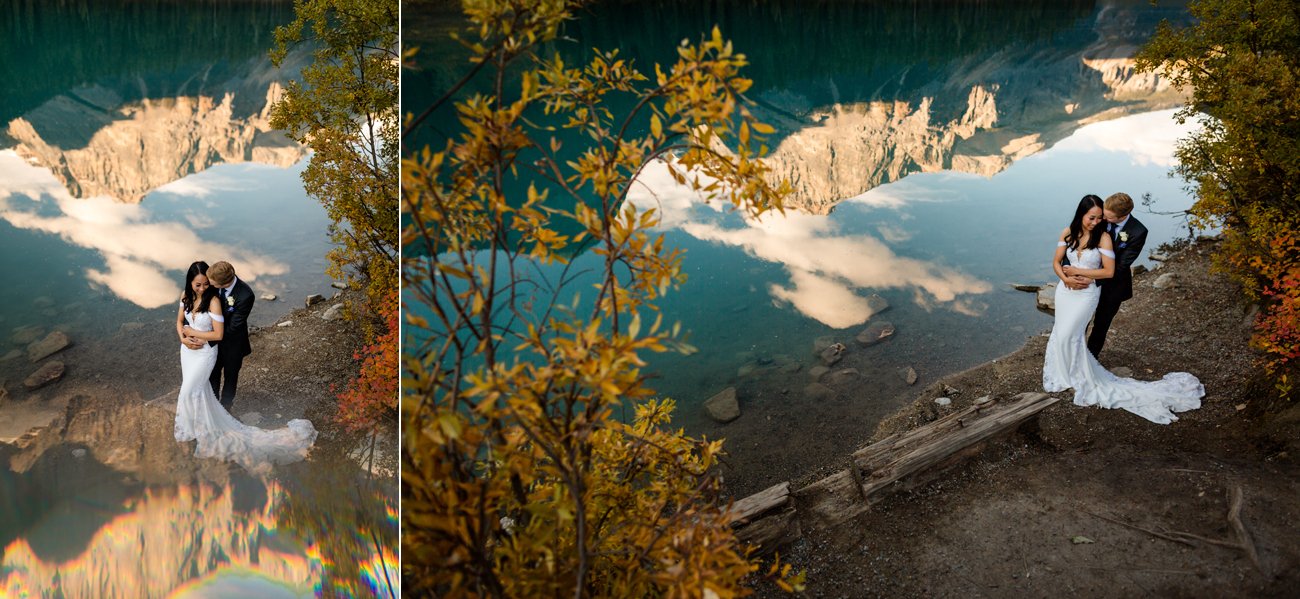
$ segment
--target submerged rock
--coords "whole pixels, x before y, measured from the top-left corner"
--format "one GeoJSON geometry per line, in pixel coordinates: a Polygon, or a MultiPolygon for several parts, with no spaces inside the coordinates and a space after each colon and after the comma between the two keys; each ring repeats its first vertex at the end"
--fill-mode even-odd
{"type": "Polygon", "coordinates": [[[704,408],[710,417],[719,422],[725,423],[736,419],[741,415],[736,394],[736,389],[733,387],[729,387],[704,402],[704,408]]]}
{"type": "Polygon", "coordinates": [[[848,368],[842,370],[836,371],[831,374],[829,378],[829,383],[837,385],[841,385],[852,381],[861,377],[860,372],[854,368],[848,368]]]}
{"type": "Polygon", "coordinates": [[[812,383],[804,387],[803,394],[806,399],[819,401],[833,398],[835,394],[833,390],[829,387],[820,383],[812,383]]]}
{"type": "Polygon", "coordinates": [[[27,349],[27,353],[30,361],[34,363],[39,361],[64,349],[71,344],[66,334],[60,331],[54,331],[41,340],[30,344],[27,349]]]}
{"type": "Polygon", "coordinates": [[[869,325],[859,333],[856,337],[857,342],[864,346],[869,346],[874,345],[891,337],[895,334],[895,326],[888,322],[877,322],[869,325]]]}
{"type": "Polygon", "coordinates": [[[867,298],[867,305],[872,315],[877,314],[889,309],[890,305],[887,300],[877,294],[873,294],[867,298]]]}
{"type": "Polygon", "coordinates": [[[822,365],[818,365],[810,369],[809,373],[814,381],[820,380],[820,378],[830,371],[829,367],[822,365]]]}
{"type": "Polygon", "coordinates": [[[826,366],[831,366],[841,360],[846,349],[844,345],[840,343],[836,343],[822,350],[819,357],[826,366]]]}
{"type": "Polygon", "coordinates": [[[29,376],[24,380],[24,386],[29,390],[35,390],[60,379],[65,374],[65,366],[63,362],[57,361],[52,361],[46,363],[40,368],[29,376]]]}
{"type": "Polygon", "coordinates": [[[0,362],[4,362],[18,358],[24,355],[22,351],[17,349],[13,349],[2,357],[0,357],[0,362]]]}
{"type": "Polygon", "coordinates": [[[914,368],[909,366],[904,370],[900,371],[900,377],[909,385],[915,384],[918,379],[918,375],[914,368]]]}
{"type": "Polygon", "coordinates": [[[28,325],[14,329],[10,338],[12,343],[19,345],[27,345],[41,338],[45,333],[45,328],[38,325],[28,325]]]}
{"type": "Polygon", "coordinates": [[[1036,293],[1041,289],[1042,285],[1035,285],[1019,283],[1012,283],[1011,285],[1014,289],[1025,292],[1036,293]]]}
{"type": "Polygon", "coordinates": [[[837,343],[836,342],[834,336],[820,336],[814,341],[813,348],[813,352],[815,355],[819,355],[827,348],[837,343]]]}

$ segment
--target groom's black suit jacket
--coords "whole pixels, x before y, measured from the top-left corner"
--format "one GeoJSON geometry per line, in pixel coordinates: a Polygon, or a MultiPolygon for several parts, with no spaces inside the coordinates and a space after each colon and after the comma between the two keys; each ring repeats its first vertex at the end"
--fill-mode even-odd
{"type": "Polygon", "coordinates": [[[1118,303],[1132,298],[1132,264],[1139,258],[1147,238],[1148,229],[1131,214],[1122,231],[1111,233],[1116,255],[1114,274],[1110,279],[1099,280],[1100,292],[1099,303],[1118,303]],[[1123,240],[1119,237],[1122,232],[1127,239],[1123,240]]]}
{"type": "Polygon", "coordinates": [[[234,298],[233,307],[229,301],[223,301],[224,332],[223,339],[219,342],[220,352],[225,353],[233,351],[242,357],[251,354],[251,345],[249,337],[248,319],[255,301],[255,294],[247,284],[237,278],[236,282],[227,297],[234,298]]]}

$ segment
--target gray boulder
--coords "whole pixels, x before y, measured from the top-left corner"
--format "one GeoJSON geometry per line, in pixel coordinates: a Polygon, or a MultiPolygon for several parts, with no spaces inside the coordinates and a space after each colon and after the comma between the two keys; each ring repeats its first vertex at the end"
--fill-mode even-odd
{"type": "Polygon", "coordinates": [[[66,334],[60,331],[54,331],[47,335],[44,339],[34,342],[27,347],[27,353],[30,361],[33,363],[37,362],[64,349],[71,344],[66,334]]]}
{"type": "Polygon", "coordinates": [[[24,380],[24,386],[29,390],[35,390],[60,379],[65,374],[65,366],[63,362],[57,361],[50,361],[43,365],[24,380]]]}
{"type": "Polygon", "coordinates": [[[1037,309],[1054,314],[1055,308],[1055,302],[1056,284],[1048,284],[1040,288],[1037,294],[1037,309]]]}
{"type": "Polygon", "coordinates": [[[895,333],[895,326],[888,322],[877,322],[869,325],[856,336],[856,340],[860,345],[867,346],[874,345],[892,337],[895,333]]]}
{"type": "Polygon", "coordinates": [[[831,373],[828,377],[828,383],[834,385],[844,385],[862,377],[860,373],[856,368],[847,368],[831,373]]]}
{"type": "Polygon", "coordinates": [[[740,416],[740,411],[736,395],[736,391],[734,387],[729,387],[705,401],[704,408],[710,417],[719,422],[725,423],[734,420],[740,416]]]}
{"type": "Polygon", "coordinates": [[[323,320],[330,321],[342,319],[344,306],[343,303],[339,303],[332,306],[326,310],[322,316],[323,320]]]}
{"type": "Polygon", "coordinates": [[[831,366],[840,361],[842,358],[846,348],[843,344],[836,343],[822,350],[819,356],[825,366],[831,366]]]}
{"type": "Polygon", "coordinates": [[[1176,275],[1173,273],[1166,273],[1158,276],[1152,286],[1157,289],[1171,289],[1179,286],[1176,275]]]}
{"type": "Polygon", "coordinates": [[[889,309],[890,305],[887,300],[877,294],[873,294],[867,298],[867,305],[872,315],[878,314],[889,309]]]}
{"type": "Polygon", "coordinates": [[[829,387],[820,383],[811,383],[804,388],[803,393],[805,398],[809,400],[819,401],[832,399],[836,393],[829,387]]]}

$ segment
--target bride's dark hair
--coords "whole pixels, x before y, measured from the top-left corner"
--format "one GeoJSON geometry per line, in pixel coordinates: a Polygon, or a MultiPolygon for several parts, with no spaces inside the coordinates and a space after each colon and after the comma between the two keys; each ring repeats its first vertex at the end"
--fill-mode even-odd
{"type": "MultiPolygon", "coordinates": [[[[1104,204],[1101,198],[1090,193],[1081,199],[1073,219],[1070,224],[1068,233],[1064,239],[1069,249],[1078,250],[1083,236],[1082,218],[1093,208],[1103,208],[1104,204]]],[[[1082,249],[1093,249],[1099,246],[1105,227],[1100,224],[1092,229],[1092,231],[1082,249]]]]}
{"type": "Polygon", "coordinates": [[[208,312],[212,297],[216,297],[217,291],[216,286],[211,286],[204,292],[202,297],[197,297],[192,287],[192,283],[195,277],[201,274],[207,276],[208,264],[202,261],[196,261],[189,266],[185,279],[182,303],[185,312],[196,313],[208,312]]]}

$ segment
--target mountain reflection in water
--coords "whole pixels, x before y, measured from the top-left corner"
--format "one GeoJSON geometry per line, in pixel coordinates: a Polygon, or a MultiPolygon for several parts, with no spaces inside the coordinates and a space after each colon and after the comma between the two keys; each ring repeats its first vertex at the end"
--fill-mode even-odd
{"type": "MultiPolygon", "coordinates": [[[[224,463],[192,458],[192,444],[168,443],[174,414],[165,402],[119,404],[83,399],[70,404],[65,421],[27,436],[5,455],[15,470],[0,473],[0,590],[11,596],[124,597],[223,596],[212,589],[250,588],[255,596],[314,596],[324,591],[387,595],[390,582],[396,588],[396,499],[366,486],[355,466],[315,454],[311,461],[276,470],[278,479],[261,479],[224,463]],[[379,519],[350,530],[344,526],[325,532],[303,513],[304,502],[377,513],[379,519]],[[336,502],[326,497],[347,494],[336,502]]],[[[357,517],[344,512],[327,515],[326,520],[344,524],[357,517]]]]}

